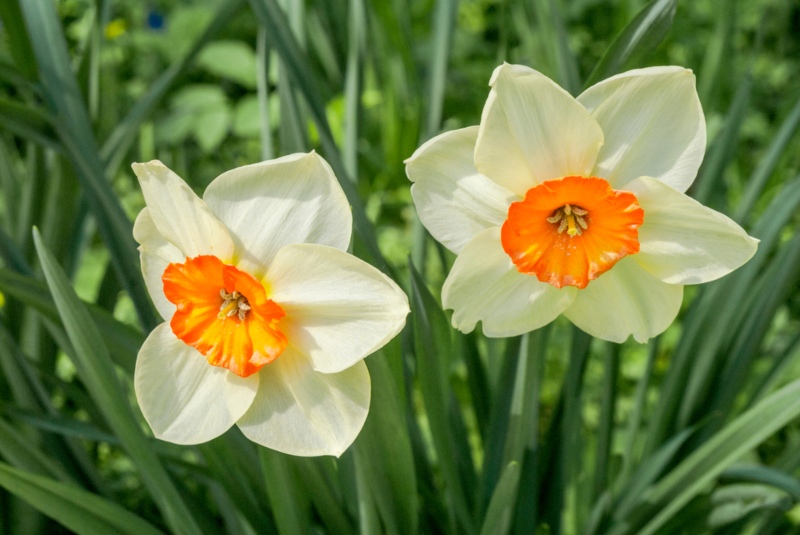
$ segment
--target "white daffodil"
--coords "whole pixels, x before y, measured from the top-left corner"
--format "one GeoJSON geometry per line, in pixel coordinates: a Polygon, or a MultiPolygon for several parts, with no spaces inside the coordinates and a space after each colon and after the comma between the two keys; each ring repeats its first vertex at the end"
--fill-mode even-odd
{"type": "Polygon", "coordinates": [[[393,338],[403,327],[409,308],[406,296],[394,282],[371,266],[345,252],[351,236],[352,217],[348,203],[328,164],[314,152],[289,156],[228,171],[212,181],[201,200],[182,179],[158,161],[133,165],[147,204],[135,221],[134,236],[139,243],[144,280],[156,307],[165,321],[148,336],[138,355],[133,385],[144,415],[157,437],[178,444],[196,444],[215,438],[236,424],[248,438],[269,448],[296,455],[340,455],[354,440],[366,419],[370,400],[370,378],[363,359],[393,338]]]}
{"type": "Polygon", "coordinates": [[[480,125],[445,133],[426,142],[406,163],[419,218],[434,237],[458,256],[442,290],[443,307],[453,309],[452,324],[464,332],[472,331],[480,320],[486,336],[514,336],[540,327],[562,314],[588,334],[618,343],[632,335],[640,343],[664,331],[676,317],[682,301],[684,285],[711,281],[733,271],[753,256],[758,243],[730,219],[683,194],[694,180],[704,154],[707,131],[692,72],[681,67],[656,67],[625,72],[594,85],[575,99],[543,74],[523,66],[504,64],[494,71],[480,125]]]}

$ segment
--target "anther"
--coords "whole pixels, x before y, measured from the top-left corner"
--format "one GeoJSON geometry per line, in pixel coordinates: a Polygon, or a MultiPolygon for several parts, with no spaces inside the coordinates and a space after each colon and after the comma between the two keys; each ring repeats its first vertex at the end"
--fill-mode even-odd
{"type": "Polygon", "coordinates": [[[589,212],[583,208],[571,206],[570,204],[566,204],[559,209],[551,216],[545,219],[550,223],[554,224],[558,223],[557,233],[561,234],[566,231],[570,237],[581,236],[584,230],[588,229],[588,223],[584,218],[589,212]]]}
{"type": "Polygon", "coordinates": [[[219,319],[225,319],[229,317],[238,317],[240,321],[244,321],[247,311],[251,309],[246,297],[235,291],[228,293],[224,288],[220,290],[220,295],[223,299],[218,316],[219,319]]]}

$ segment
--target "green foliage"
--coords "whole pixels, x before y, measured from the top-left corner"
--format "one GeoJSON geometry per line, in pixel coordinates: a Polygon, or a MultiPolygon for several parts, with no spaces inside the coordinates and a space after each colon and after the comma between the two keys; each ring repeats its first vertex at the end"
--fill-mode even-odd
{"type": "Polygon", "coordinates": [[[0,533],[433,533],[631,534],[636,533],[787,533],[800,531],[800,240],[796,232],[800,202],[800,41],[798,4],[784,1],[504,0],[159,1],[3,0],[0,8],[0,533]],[[502,61],[528,64],[573,92],[625,69],[668,63],[694,69],[710,135],[708,151],[691,195],[734,218],[761,241],[757,255],[735,274],[688,291],[678,322],[647,346],[596,341],[563,322],[504,341],[454,331],[437,297],[454,257],[430,238],[413,213],[403,162],[421,143],[442,131],[478,124],[492,70],[502,61]],[[140,274],[131,221],[144,203],[128,163],[159,158],[199,191],[224,170],[275,156],[316,149],[330,162],[352,206],[355,225],[354,253],[394,277],[409,293],[413,313],[400,337],[367,360],[373,385],[371,413],[357,441],[341,458],[299,459],[256,447],[234,429],[208,444],[182,448],[150,438],[131,390],[137,350],[157,319],[140,274]]]}

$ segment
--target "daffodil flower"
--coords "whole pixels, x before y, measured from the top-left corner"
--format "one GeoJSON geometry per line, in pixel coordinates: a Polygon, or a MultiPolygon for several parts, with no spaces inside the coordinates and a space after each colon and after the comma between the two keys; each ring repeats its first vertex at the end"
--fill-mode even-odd
{"type": "Polygon", "coordinates": [[[201,200],[184,181],[159,161],[133,165],[147,203],[134,224],[134,235],[140,246],[143,276],[157,310],[165,320],[146,338],[137,359],[133,386],[145,417],[157,437],[178,444],[196,444],[215,438],[235,424],[250,439],[269,448],[296,455],[339,455],[352,443],[365,421],[370,401],[370,378],[363,359],[393,338],[403,327],[409,308],[406,296],[387,276],[346,252],[351,236],[352,217],[348,203],[328,164],[314,152],[289,156],[228,171],[212,181],[201,200]]]}
{"type": "Polygon", "coordinates": [[[452,324],[467,333],[481,320],[484,334],[495,337],[517,335],[544,326],[563,314],[579,328],[596,337],[617,343],[632,335],[640,343],[664,331],[679,313],[684,285],[712,281],[738,268],[754,254],[758,243],[729,218],[696,202],[684,193],[693,182],[704,154],[706,139],[704,118],[691,71],[678,67],[656,67],[625,72],[590,87],[576,99],[539,72],[523,66],[504,64],[494,71],[480,125],[444,133],[422,145],[407,162],[407,175],[414,183],[411,191],[420,219],[434,237],[458,256],[442,290],[443,307],[453,309],[452,324]]]}

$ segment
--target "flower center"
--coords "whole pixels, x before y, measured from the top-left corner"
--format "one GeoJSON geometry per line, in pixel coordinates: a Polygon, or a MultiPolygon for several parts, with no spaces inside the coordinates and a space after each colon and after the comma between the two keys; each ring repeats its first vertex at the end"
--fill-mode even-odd
{"type": "Polygon", "coordinates": [[[582,235],[582,230],[588,229],[588,225],[584,217],[588,215],[588,211],[576,206],[574,207],[569,204],[567,204],[556,210],[553,216],[547,218],[547,221],[554,224],[558,223],[557,233],[561,234],[566,230],[570,237],[582,235]]]}
{"type": "Polygon", "coordinates": [[[220,306],[220,311],[218,314],[218,318],[223,320],[228,317],[236,316],[240,321],[244,321],[246,317],[246,314],[251,308],[246,297],[235,290],[229,293],[223,287],[219,292],[224,302],[220,306]]]}
{"type": "Polygon", "coordinates": [[[546,181],[530,189],[523,200],[510,204],[507,218],[501,229],[501,243],[519,272],[537,276],[539,280],[560,288],[567,286],[585,287],[625,256],[639,252],[638,229],[644,219],[644,213],[633,193],[613,189],[604,178],[569,176],[561,179],[546,181]]]}
{"type": "Polygon", "coordinates": [[[264,286],[250,275],[224,263],[215,256],[204,255],[187,259],[185,263],[169,263],[162,276],[165,297],[177,307],[170,324],[174,334],[185,343],[195,348],[206,357],[210,364],[226,368],[240,376],[247,377],[278,357],[287,345],[286,337],[278,328],[279,321],[285,314],[282,308],[267,297],[264,286]]]}

